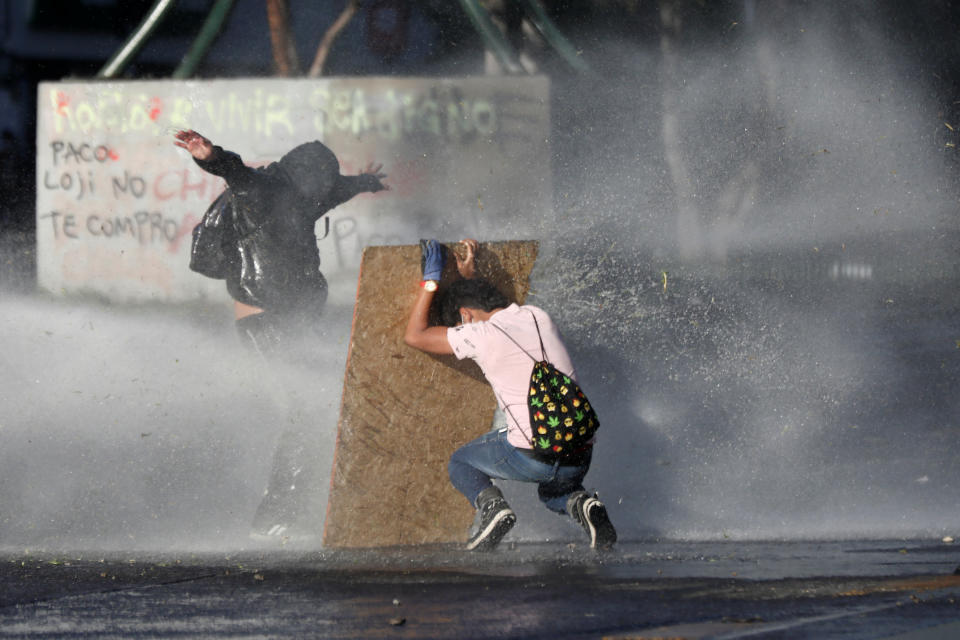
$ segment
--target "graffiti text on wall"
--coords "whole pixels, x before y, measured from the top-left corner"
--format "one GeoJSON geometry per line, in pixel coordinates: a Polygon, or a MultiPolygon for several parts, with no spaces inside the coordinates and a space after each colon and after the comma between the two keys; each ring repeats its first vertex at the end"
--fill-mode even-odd
{"type": "MultiPolygon", "coordinates": [[[[525,78],[467,78],[249,79],[175,82],[134,80],[103,83],[41,83],[38,89],[36,200],[38,284],[52,291],[90,288],[112,297],[188,299],[225,294],[222,286],[189,270],[190,232],[225,186],[224,180],[205,171],[172,143],[177,129],[192,128],[240,156],[252,168],[274,162],[296,145],[317,138],[337,153],[342,175],[357,175],[372,163],[383,163],[390,191],[360,195],[335,208],[315,226],[319,254],[327,277],[357,268],[365,246],[404,243],[454,228],[496,229],[509,219],[512,233],[530,233],[514,212],[547,212],[549,201],[549,166],[537,161],[549,155],[549,83],[542,77],[525,78]]],[[[526,216],[533,221],[543,219],[539,213],[526,216]]]]}
{"type": "MultiPolygon", "coordinates": [[[[485,98],[470,98],[455,90],[403,91],[392,89],[372,93],[360,88],[334,90],[318,86],[307,95],[305,104],[293,103],[287,93],[269,93],[261,89],[241,94],[234,92],[198,102],[183,96],[162,98],[144,93],[132,96],[116,90],[107,89],[92,96],[73,96],[62,90],[52,89],[49,93],[53,130],[56,134],[108,132],[112,134],[145,133],[157,135],[168,129],[201,127],[212,134],[229,130],[266,137],[295,135],[294,122],[309,122],[311,133],[322,137],[335,131],[354,135],[371,134],[388,141],[395,141],[403,137],[429,136],[451,140],[459,140],[476,136],[490,138],[498,132],[498,119],[496,103],[485,98]]],[[[111,151],[107,148],[94,147],[82,150],[60,150],[64,153],[84,154],[84,158],[98,161],[111,151]]]]}
{"type": "Polygon", "coordinates": [[[161,171],[153,175],[142,174],[120,166],[120,154],[107,145],[90,142],[73,142],[57,139],[49,143],[50,168],[44,169],[40,184],[43,190],[60,194],[69,201],[79,201],[92,198],[103,210],[88,206],[79,211],[74,207],[43,212],[37,217],[41,224],[48,224],[54,240],[77,240],[85,235],[93,238],[134,240],[141,246],[163,244],[172,252],[176,252],[183,237],[189,234],[197,222],[197,217],[191,213],[185,216],[171,217],[158,210],[150,210],[150,204],[174,199],[183,201],[193,197],[206,203],[223,189],[222,180],[200,171],[193,172],[187,169],[161,171]],[[134,211],[124,211],[126,201],[134,203],[134,211]],[[137,200],[146,202],[138,206],[137,200]]]}

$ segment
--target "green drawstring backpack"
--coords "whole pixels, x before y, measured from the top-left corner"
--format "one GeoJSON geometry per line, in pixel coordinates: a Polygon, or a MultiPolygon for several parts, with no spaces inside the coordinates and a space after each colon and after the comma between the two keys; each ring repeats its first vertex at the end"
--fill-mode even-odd
{"type": "Polygon", "coordinates": [[[527,398],[527,404],[530,416],[531,433],[530,442],[537,457],[551,463],[568,459],[581,452],[587,447],[599,427],[599,421],[593,408],[578,384],[548,361],[536,318],[531,311],[540,342],[542,358],[538,360],[521,346],[502,328],[494,323],[490,323],[502,332],[519,348],[534,361],[527,398]]]}

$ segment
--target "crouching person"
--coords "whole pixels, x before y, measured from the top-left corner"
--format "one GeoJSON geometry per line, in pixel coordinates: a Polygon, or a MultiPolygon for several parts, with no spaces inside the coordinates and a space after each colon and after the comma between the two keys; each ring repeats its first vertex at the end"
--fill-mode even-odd
{"type": "Polygon", "coordinates": [[[423,278],[405,330],[405,343],[427,353],[455,355],[458,359],[471,358],[478,364],[493,389],[507,424],[460,447],[451,457],[448,471],[452,483],[478,511],[467,545],[470,550],[492,550],[516,522],[516,515],[491,479],[502,479],[536,483],[540,499],[550,511],[569,515],[585,529],[593,549],[608,550],[616,541],[616,532],[601,501],[584,489],[583,481],[591,462],[596,417],[576,383],[576,372],[558,330],[548,314],[535,306],[511,304],[492,284],[474,277],[476,240],[463,240],[467,256],[456,259],[461,278],[443,290],[439,313],[444,326],[429,326],[429,313],[444,266],[445,250],[434,239],[423,245],[423,278]]]}

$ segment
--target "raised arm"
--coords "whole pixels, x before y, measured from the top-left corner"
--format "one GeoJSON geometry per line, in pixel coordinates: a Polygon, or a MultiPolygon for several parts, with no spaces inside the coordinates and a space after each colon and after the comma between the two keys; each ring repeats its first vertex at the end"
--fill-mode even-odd
{"type": "Polygon", "coordinates": [[[388,175],[382,172],[382,163],[370,162],[366,168],[357,176],[339,176],[330,197],[330,209],[351,199],[360,193],[368,192],[373,193],[383,190],[389,190],[390,186],[382,182],[388,175]]]}
{"type": "Polygon", "coordinates": [[[474,239],[468,238],[461,241],[461,245],[465,247],[465,254],[462,258],[458,252],[454,252],[456,258],[458,271],[462,278],[467,279],[473,279],[476,273],[475,260],[478,247],[478,242],[474,239]]]}
{"type": "Polygon", "coordinates": [[[243,188],[255,179],[256,171],[244,164],[240,156],[215,145],[207,138],[193,130],[181,130],[175,133],[174,145],[188,151],[200,167],[209,173],[224,178],[230,186],[243,188]]]}
{"type": "Polygon", "coordinates": [[[447,328],[440,326],[429,326],[429,311],[436,292],[436,287],[441,277],[445,260],[443,247],[435,240],[430,240],[423,245],[423,274],[405,331],[404,340],[407,345],[425,352],[437,354],[454,354],[453,350],[447,338],[447,328]]]}
{"type": "Polygon", "coordinates": [[[180,130],[174,134],[175,140],[174,145],[188,151],[195,160],[205,161],[209,160],[214,153],[214,145],[206,138],[197,132],[192,130],[180,130]]]}

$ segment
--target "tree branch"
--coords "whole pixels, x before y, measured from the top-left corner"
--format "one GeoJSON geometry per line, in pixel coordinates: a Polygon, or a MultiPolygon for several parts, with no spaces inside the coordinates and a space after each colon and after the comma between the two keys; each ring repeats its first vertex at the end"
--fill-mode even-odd
{"type": "Polygon", "coordinates": [[[359,0],[349,0],[345,8],[331,26],[326,32],[317,50],[315,58],[308,74],[311,78],[322,76],[326,59],[334,41],[343,29],[344,29],[358,9],[359,0]]]}
{"type": "Polygon", "coordinates": [[[287,0],[266,0],[266,6],[274,60],[279,76],[290,77],[299,73],[299,62],[289,23],[289,11],[287,0]]]}

